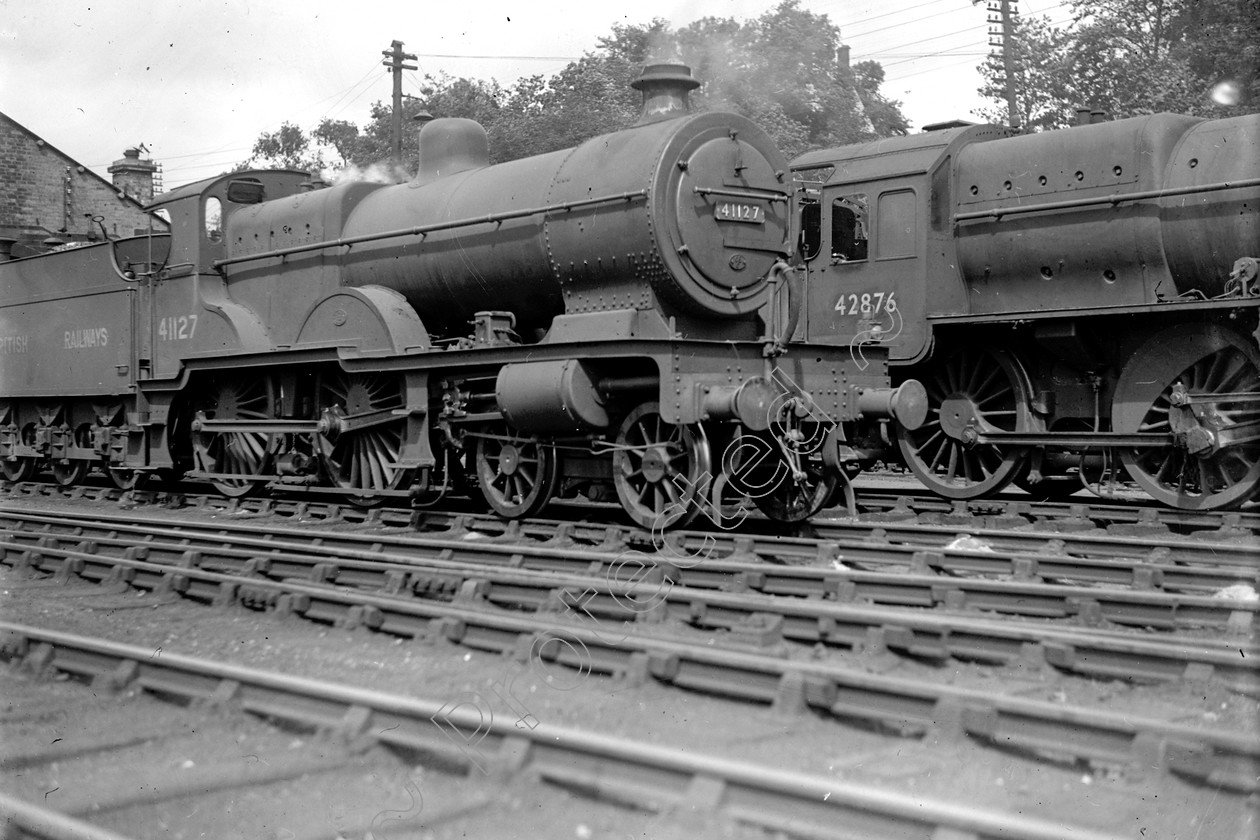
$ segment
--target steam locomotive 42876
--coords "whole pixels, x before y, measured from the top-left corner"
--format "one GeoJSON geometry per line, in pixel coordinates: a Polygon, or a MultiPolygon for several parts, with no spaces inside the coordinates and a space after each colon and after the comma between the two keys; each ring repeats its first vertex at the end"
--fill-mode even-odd
{"type": "MultiPolygon", "coordinates": [[[[812,337],[830,335],[835,343],[876,342],[889,351],[896,376],[921,378],[930,398],[927,423],[898,432],[899,456],[930,489],[959,500],[990,495],[1013,481],[1041,495],[1068,494],[1086,486],[1104,493],[1120,479],[1130,480],[1167,505],[1196,510],[1240,505],[1260,492],[1260,290],[1256,278],[1260,244],[1260,113],[1218,121],[1162,114],[1020,136],[997,126],[952,125],[913,136],[806,154],[793,163],[796,180],[809,194],[801,204],[802,254],[812,298],[805,319],[812,337]]],[[[877,442],[865,454],[880,456],[877,442]]]]}
{"type": "Polygon", "coordinates": [[[786,160],[756,124],[729,113],[687,114],[686,95],[696,84],[685,67],[655,64],[635,83],[645,96],[639,124],[552,154],[489,166],[485,130],[469,120],[439,119],[422,127],[420,171],[411,183],[387,186],[360,182],[313,190],[304,172],[242,171],[177,189],[154,202],[171,215],[171,235],[133,238],[0,264],[0,465],[10,481],[47,467],[61,484],[74,484],[98,466],[123,487],[157,471],[185,472],[235,496],[274,485],[345,494],[366,504],[394,494],[429,499],[474,481],[492,509],[509,518],[533,514],[554,497],[612,498],[644,527],[663,527],[692,519],[724,485],[738,484],[778,519],[807,517],[830,497],[856,452],[845,444],[890,421],[922,422],[924,401],[917,382],[890,389],[885,352],[803,340],[800,313],[816,306],[783,261],[790,253],[791,180],[786,160]]]}

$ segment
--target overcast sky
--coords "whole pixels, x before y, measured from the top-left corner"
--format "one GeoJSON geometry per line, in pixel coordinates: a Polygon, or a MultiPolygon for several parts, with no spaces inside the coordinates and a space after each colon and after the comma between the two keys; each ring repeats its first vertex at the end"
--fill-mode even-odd
{"type": "MultiPolygon", "coordinates": [[[[706,15],[750,20],[773,8],[778,0],[645,0],[607,5],[589,0],[468,0],[464,2],[413,0],[164,0],[0,0],[0,110],[72,157],[100,173],[129,146],[144,143],[163,168],[167,189],[219,173],[248,157],[255,138],[287,120],[311,130],[324,116],[366,124],[370,103],[391,97],[391,80],[380,55],[395,38],[418,57],[418,70],[404,74],[404,92],[416,94],[425,73],[497,80],[507,86],[523,75],[552,74],[588,50],[616,24],[645,24],[659,16],[678,29],[706,15]]],[[[946,119],[970,118],[983,103],[975,93],[988,41],[985,7],[965,0],[802,0],[802,7],[830,18],[852,49],[852,61],[878,60],[888,73],[884,94],[900,101],[914,128],[946,119]]],[[[1023,0],[1023,15],[1049,14],[1054,23],[1066,23],[1069,13],[1055,0],[1023,0]]]]}

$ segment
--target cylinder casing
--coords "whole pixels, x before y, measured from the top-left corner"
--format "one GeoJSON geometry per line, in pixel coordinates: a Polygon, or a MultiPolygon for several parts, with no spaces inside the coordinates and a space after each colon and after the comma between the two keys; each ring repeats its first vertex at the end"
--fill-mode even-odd
{"type": "Polygon", "coordinates": [[[577,434],[608,427],[610,420],[605,404],[589,371],[578,359],[515,363],[500,368],[495,390],[496,403],[513,428],[529,433],[577,434]]]}

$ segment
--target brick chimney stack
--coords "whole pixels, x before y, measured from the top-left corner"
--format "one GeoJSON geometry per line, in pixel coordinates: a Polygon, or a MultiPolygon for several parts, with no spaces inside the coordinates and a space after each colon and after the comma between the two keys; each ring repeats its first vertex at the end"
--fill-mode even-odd
{"type": "Polygon", "coordinates": [[[107,170],[112,176],[112,184],[119,190],[142,204],[147,204],[152,201],[154,194],[154,174],[158,165],[151,160],[140,158],[141,150],[133,147],[125,150],[123,158],[115,161],[107,170]]]}

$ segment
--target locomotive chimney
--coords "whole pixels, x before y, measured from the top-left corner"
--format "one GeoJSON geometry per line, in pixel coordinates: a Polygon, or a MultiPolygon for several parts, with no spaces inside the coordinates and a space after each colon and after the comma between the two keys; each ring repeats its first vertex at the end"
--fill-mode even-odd
{"type": "Polygon", "coordinates": [[[701,84],[691,76],[691,70],[686,64],[647,64],[640,78],[631,83],[631,87],[643,93],[643,104],[641,114],[635,125],[642,125],[682,116],[690,111],[688,93],[701,84]]]}

